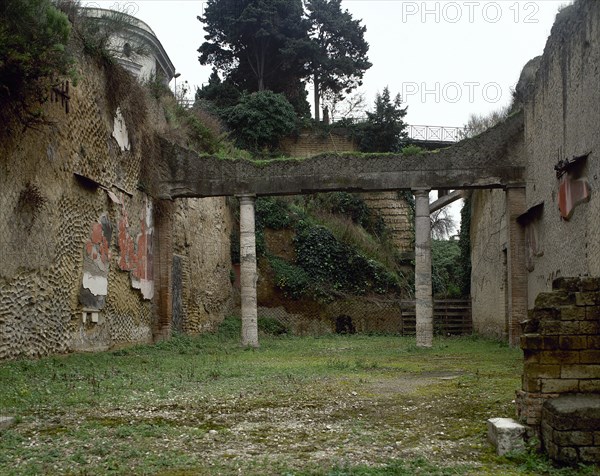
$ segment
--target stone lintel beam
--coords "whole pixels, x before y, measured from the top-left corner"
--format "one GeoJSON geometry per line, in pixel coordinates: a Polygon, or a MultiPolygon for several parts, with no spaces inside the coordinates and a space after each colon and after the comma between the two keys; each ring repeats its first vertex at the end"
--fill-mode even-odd
{"type": "Polygon", "coordinates": [[[415,197],[415,285],[416,311],[416,343],[418,347],[432,348],[433,340],[433,309],[432,286],[431,249],[431,227],[429,205],[429,189],[414,189],[413,193],[415,197]]]}
{"type": "Polygon", "coordinates": [[[463,190],[456,190],[454,191],[443,195],[435,201],[430,204],[430,214],[435,212],[443,208],[457,200],[462,199],[463,190]]]}
{"type": "Polygon", "coordinates": [[[267,161],[254,161],[239,159],[226,159],[210,156],[201,156],[161,138],[162,162],[155,167],[148,179],[150,187],[158,198],[199,197],[251,194],[262,195],[281,195],[343,190],[362,191],[411,190],[417,188],[441,189],[504,188],[510,185],[524,183],[525,165],[523,161],[523,114],[510,116],[506,121],[478,136],[458,143],[448,148],[412,156],[392,154],[327,154],[307,159],[283,159],[267,161]]]}

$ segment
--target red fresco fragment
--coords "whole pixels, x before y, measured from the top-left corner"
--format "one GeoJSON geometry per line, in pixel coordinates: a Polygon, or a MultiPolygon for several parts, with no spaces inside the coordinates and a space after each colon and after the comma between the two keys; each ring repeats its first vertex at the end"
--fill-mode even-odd
{"type": "Polygon", "coordinates": [[[120,254],[119,265],[122,270],[127,271],[131,271],[134,279],[151,281],[153,277],[152,233],[152,229],[148,229],[147,222],[147,207],[144,207],[144,211],[140,219],[140,227],[141,231],[135,239],[129,234],[129,226],[127,213],[123,204],[122,211],[122,216],[119,222],[119,231],[118,235],[120,254]]]}
{"type": "Polygon", "coordinates": [[[559,189],[558,202],[561,217],[566,220],[570,219],[577,205],[589,201],[590,195],[590,189],[588,181],[584,178],[578,179],[573,179],[567,174],[562,177],[559,189]]]}
{"type": "MultiPolygon", "coordinates": [[[[97,265],[101,265],[96,261],[100,260],[101,263],[105,265],[109,263],[110,257],[110,252],[108,239],[104,236],[102,224],[97,222],[92,225],[91,239],[85,243],[85,251],[87,255],[91,260],[95,261],[97,265]]],[[[102,269],[104,267],[98,266],[102,269]]]]}
{"type": "Polygon", "coordinates": [[[119,266],[121,270],[130,271],[135,267],[135,259],[133,238],[128,234],[128,226],[129,228],[127,213],[123,203],[122,210],[122,216],[119,221],[118,230],[118,242],[120,253],[119,266]]]}

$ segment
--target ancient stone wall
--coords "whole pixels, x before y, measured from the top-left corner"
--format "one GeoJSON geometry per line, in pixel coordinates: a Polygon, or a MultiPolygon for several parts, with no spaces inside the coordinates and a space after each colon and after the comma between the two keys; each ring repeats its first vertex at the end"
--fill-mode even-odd
{"type": "MultiPolygon", "coordinates": [[[[216,198],[197,210],[180,213],[175,221],[159,216],[160,210],[167,209],[146,193],[144,169],[152,166],[155,156],[154,137],[156,130],[167,128],[165,119],[126,73],[116,69],[109,75],[90,60],[83,57],[79,61],[79,83],[70,87],[69,113],[60,102],[46,104],[45,111],[49,124],[5,137],[0,142],[0,321],[0,359],[82,350],[99,350],[122,344],[149,342],[160,332],[169,331],[171,316],[159,316],[158,294],[169,287],[170,264],[173,250],[168,247],[169,239],[158,241],[159,234],[170,238],[174,231],[169,226],[179,226],[190,217],[192,222],[203,221],[204,233],[189,235],[186,247],[177,251],[189,261],[190,277],[182,286],[186,294],[196,294],[191,283],[199,276],[211,283],[213,296],[203,301],[204,319],[221,319],[230,292],[229,268],[229,213],[216,198]],[[205,246],[204,239],[227,250],[227,254],[219,251],[212,260],[197,258],[197,251],[205,246]],[[205,231],[214,226],[215,232],[205,231]]],[[[190,329],[198,329],[198,324],[190,324],[190,329]]]]}
{"type": "Polygon", "coordinates": [[[597,192],[600,186],[600,82],[600,2],[585,0],[563,9],[558,16],[547,44],[535,79],[523,93],[525,101],[525,139],[527,150],[527,180],[526,200],[530,215],[524,222],[528,239],[529,305],[531,309],[538,293],[550,290],[553,279],[562,276],[599,276],[600,270],[600,196],[597,192]],[[562,177],[557,177],[555,167],[562,160],[562,177]]]}
{"type": "Polygon", "coordinates": [[[173,321],[179,324],[179,330],[188,333],[199,333],[214,329],[215,325],[219,323],[232,308],[230,238],[234,222],[226,198],[206,198],[202,199],[190,199],[178,201],[174,225],[174,235],[175,265],[173,269],[174,292],[180,295],[180,306],[175,305],[173,311],[173,321]]]}
{"type": "MultiPolygon", "coordinates": [[[[528,276],[527,281],[528,308],[533,308],[537,294],[550,290],[554,279],[563,276],[600,276],[600,197],[595,191],[600,184],[600,113],[600,3],[588,0],[579,0],[572,6],[563,9],[558,16],[542,57],[534,59],[524,68],[517,90],[517,99],[524,107],[524,128],[526,172],[526,206],[518,221],[526,239],[525,259],[528,276]],[[561,170],[558,177],[555,165],[561,170]]],[[[490,335],[505,335],[504,327],[506,308],[502,295],[505,291],[506,222],[504,193],[499,192],[476,192],[471,225],[473,274],[472,279],[473,315],[476,331],[490,335]]]]}
{"type": "Polygon", "coordinates": [[[574,466],[580,464],[600,464],[600,436],[597,430],[600,426],[600,394],[566,395],[547,401],[544,405],[542,413],[542,420],[541,437],[543,446],[550,458],[563,464],[574,466]]]}
{"type": "Polygon", "coordinates": [[[380,215],[384,222],[389,233],[389,238],[400,253],[414,253],[414,238],[413,213],[405,199],[399,197],[398,192],[365,193],[361,195],[368,207],[380,215]]]}
{"type": "Polygon", "coordinates": [[[333,131],[320,133],[309,129],[304,129],[297,136],[285,138],[280,145],[281,150],[288,156],[305,158],[310,157],[324,153],[333,153],[358,151],[357,145],[353,139],[344,131],[333,131]]]}
{"type": "Polygon", "coordinates": [[[507,286],[506,239],[507,235],[505,209],[506,200],[504,190],[479,190],[473,192],[471,206],[471,233],[472,263],[471,286],[473,323],[474,331],[479,334],[495,338],[507,338],[507,305],[506,300],[507,286]]]}

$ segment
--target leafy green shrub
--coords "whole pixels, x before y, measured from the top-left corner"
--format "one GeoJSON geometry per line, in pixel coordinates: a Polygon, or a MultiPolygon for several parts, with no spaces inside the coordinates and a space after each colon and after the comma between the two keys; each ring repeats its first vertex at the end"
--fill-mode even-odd
{"type": "Polygon", "coordinates": [[[322,226],[315,226],[305,222],[301,222],[297,228],[294,242],[297,254],[297,261],[299,265],[309,272],[312,278],[318,282],[324,282],[337,283],[340,279],[340,265],[344,260],[344,247],[334,236],[329,230],[322,226]]]}
{"type": "Polygon", "coordinates": [[[287,204],[283,200],[273,197],[261,197],[256,200],[255,206],[256,212],[256,226],[262,228],[266,227],[275,230],[283,229],[289,227],[292,221],[287,204]]]}
{"type": "Polygon", "coordinates": [[[461,296],[460,286],[461,274],[461,253],[458,241],[432,240],[432,282],[434,295],[446,298],[456,298],[461,296]]]}
{"type": "Polygon", "coordinates": [[[293,264],[289,263],[282,259],[273,256],[269,256],[269,263],[275,274],[275,285],[282,290],[285,296],[294,299],[299,299],[308,292],[310,284],[310,277],[302,268],[293,264]]]}
{"type": "Polygon", "coordinates": [[[204,116],[200,110],[191,109],[187,109],[177,103],[175,98],[169,90],[162,93],[160,87],[151,82],[147,84],[152,94],[165,94],[159,97],[163,107],[166,119],[170,126],[172,132],[183,142],[185,146],[196,151],[210,154],[214,154],[219,151],[223,137],[218,135],[215,131],[207,126],[202,118],[204,116]]]}
{"type": "Polygon", "coordinates": [[[49,0],[3,0],[0,7],[0,119],[3,124],[9,124],[14,118],[26,125],[42,121],[41,111],[34,108],[48,99],[51,88],[58,77],[69,74],[73,62],[67,48],[71,27],[66,15],[53,6],[49,0]]]}
{"type": "Polygon", "coordinates": [[[349,217],[356,223],[361,225],[367,221],[370,213],[370,211],[363,199],[353,194],[345,192],[331,192],[331,193],[318,194],[317,199],[322,207],[327,209],[332,213],[338,213],[349,217]]]}
{"type": "Polygon", "coordinates": [[[324,227],[301,221],[297,228],[297,233],[294,240],[297,254],[297,262],[306,272],[317,285],[313,295],[317,297],[331,298],[334,293],[364,294],[370,292],[380,293],[399,292],[399,281],[397,275],[389,271],[382,265],[374,260],[367,258],[352,247],[338,241],[332,233],[324,227]]]}
{"type": "Polygon", "coordinates": [[[258,316],[257,322],[259,331],[263,334],[273,336],[280,336],[285,335],[290,333],[291,329],[286,325],[275,318],[272,317],[258,316]]]}
{"type": "Polygon", "coordinates": [[[274,149],[278,144],[280,139],[294,130],[296,123],[296,115],[294,109],[284,96],[270,91],[262,91],[243,96],[238,104],[228,110],[223,117],[240,146],[257,152],[267,149],[274,149]]]}
{"type": "Polygon", "coordinates": [[[241,334],[241,320],[239,316],[226,316],[223,321],[219,325],[216,334],[219,338],[228,339],[238,338],[241,334]]]}
{"type": "Polygon", "coordinates": [[[219,140],[208,127],[203,124],[198,118],[191,114],[189,114],[186,121],[188,129],[188,135],[190,143],[196,150],[212,154],[218,151],[219,145],[219,140]]]}
{"type": "Polygon", "coordinates": [[[412,156],[419,155],[425,152],[426,151],[422,148],[418,146],[414,145],[408,145],[401,149],[401,153],[405,156],[412,156]]]}

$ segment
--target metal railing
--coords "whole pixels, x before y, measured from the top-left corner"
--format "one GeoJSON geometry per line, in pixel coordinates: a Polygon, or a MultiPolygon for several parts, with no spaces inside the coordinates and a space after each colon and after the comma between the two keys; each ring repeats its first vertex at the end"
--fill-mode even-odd
{"type": "Polygon", "coordinates": [[[465,137],[465,129],[460,127],[435,126],[417,125],[408,125],[406,130],[410,139],[414,141],[435,142],[457,142],[465,137]]]}
{"type": "MultiPolygon", "coordinates": [[[[407,133],[410,140],[417,142],[440,142],[442,143],[457,142],[468,136],[468,130],[464,127],[439,126],[421,125],[407,125],[405,130],[407,133]]],[[[368,117],[364,116],[353,117],[345,118],[344,121],[354,124],[366,121],[368,117]]]]}

